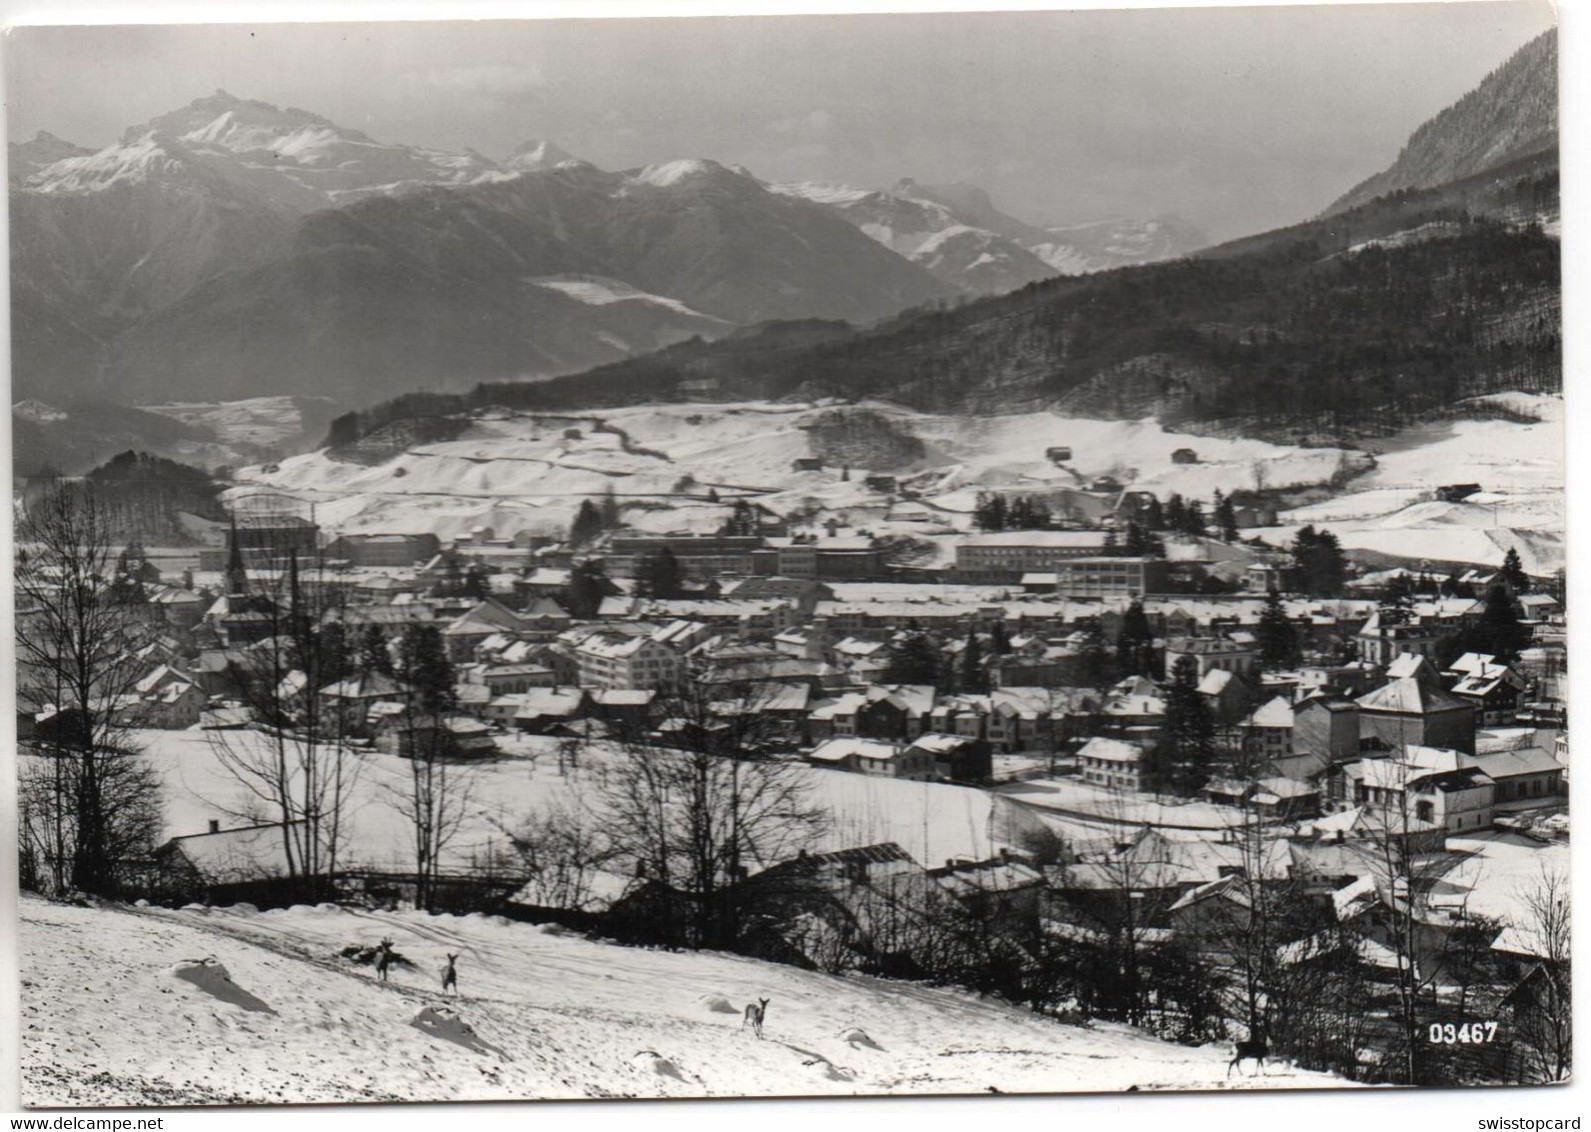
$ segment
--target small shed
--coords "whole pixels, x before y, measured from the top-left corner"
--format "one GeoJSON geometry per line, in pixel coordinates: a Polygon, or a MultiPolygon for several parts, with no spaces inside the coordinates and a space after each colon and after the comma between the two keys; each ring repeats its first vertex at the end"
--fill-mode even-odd
{"type": "Polygon", "coordinates": [[[577,428],[568,428],[563,431],[562,435],[564,439],[573,440],[578,440],[582,438],[582,431],[577,428]]]}
{"type": "Polygon", "coordinates": [[[1059,464],[1072,460],[1072,449],[1067,446],[1051,446],[1046,449],[1045,454],[1047,459],[1053,463],[1059,464]]]}
{"type": "Polygon", "coordinates": [[[797,472],[822,471],[823,467],[823,459],[816,457],[801,457],[795,459],[792,464],[792,471],[797,472]]]}
{"type": "Polygon", "coordinates": [[[1192,448],[1183,447],[1175,450],[1171,455],[1172,463],[1179,465],[1191,465],[1199,463],[1198,455],[1192,448]]]}

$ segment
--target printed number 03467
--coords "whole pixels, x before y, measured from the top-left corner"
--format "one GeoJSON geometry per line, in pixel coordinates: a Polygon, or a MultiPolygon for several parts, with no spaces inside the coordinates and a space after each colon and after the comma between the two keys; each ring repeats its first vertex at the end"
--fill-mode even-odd
{"type": "Polygon", "coordinates": [[[1499,1024],[1494,1021],[1478,1022],[1459,1024],[1449,1023],[1432,1023],[1429,1029],[1429,1039],[1430,1043],[1451,1044],[1459,1043],[1474,1044],[1490,1042],[1494,1039],[1499,1024]]]}

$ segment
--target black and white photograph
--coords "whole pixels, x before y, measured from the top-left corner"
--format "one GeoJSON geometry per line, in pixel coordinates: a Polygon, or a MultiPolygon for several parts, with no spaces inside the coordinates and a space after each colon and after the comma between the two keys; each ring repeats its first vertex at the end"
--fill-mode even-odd
{"type": "MultiPolygon", "coordinates": [[[[1565,444],[1557,10],[1544,0],[988,11],[200,23],[14,23],[3,38],[9,203],[14,771],[15,950],[22,1108],[76,1110],[488,1101],[967,1096],[959,1120],[999,1119],[999,1095],[1202,1093],[1560,1085],[1572,1076],[1565,444]]],[[[1501,1114],[1568,1115],[1564,1090],[1480,1094],[1501,1114]]],[[[1220,1115],[1253,1128],[1256,1097],[1230,1097],[1220,1115]]]]}

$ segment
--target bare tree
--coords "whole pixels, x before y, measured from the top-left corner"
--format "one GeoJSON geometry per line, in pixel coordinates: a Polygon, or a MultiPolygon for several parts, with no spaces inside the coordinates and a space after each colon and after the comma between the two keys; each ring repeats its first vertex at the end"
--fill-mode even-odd
{"type": "Polygon", "coordinates": [[[48,710],[42,733],[29,741],[30,752],[39,759],[24,770],[21,801],[22,849],[33,879],[56,893],[72,890],[112,895],[130,856],[149,853],[158,815],[158,788],[127,728],[129,701],[144,667],[136,652],[150,638],[145,606],[123,600],[114,587],[116,550],[104,501],[90,485],[56,481],[32,497],[17,529],[16,597],[17,688],[20,700],[48,710]]]}
{"type": "Polygon", "coordinates": [[[575,800],[550,804],[530,814],[513,828],[499,826],[508,838],[515,865],[526,878],[526,888],[535,904],[578,911],[584,910],[592,896],[595,878],[614,861],[616,853],[606,820],[582,802],[575,800]]]}
{"type": "Polygon", "coordinates": [[[663,747],[632,739],[622,743],[625,756],[612,771],[604,794],[616,848],[653,879],[687,893],[696,912],[688,934],[695,946],[727,946],[737,939],[746,910],[739,905],[739,883],[752,865],[765,867],[791,857],[814,841],[826,822],[826,814],[812,802],[804,765],[768,752],[767,722],[743,696],[713,701],[710,691],[697,684],[659,697],[675,746],[663,747]]]}
{"type": "Polygon", "coordinates": [[[1366,808],[1370,818],[1364,845],[1379,904],[1373,915],[1363,918],[1364,930],[1387,949],[1391,957],[1392,1014],[1397,1028],[1396,1054],[1400,1064],[1399,1079],[1406,1084],[1436,1084],[1442,1066],[1423,1028],[1437,1012],[1441,979],[1462,937],[1458,933],[1468,916],[1467,897],[1455,906],[1435,908],[1431,897],[1439,881],[1458,864],[1462,857],[1442,850],[1442,830],[1426,817],[1422,803],[1434,793],[1423,771],[1401,760],[1388,760],[1385,775],[1366,808]]]}
{"type": "Polygon", "coordinates": [[[215,803],[235,819],[268,821],[282,826],[286,873],[313,890],[330,887],[344,855],[347,813],[363,761],[346,744],[352,730],[344,713],[320,694],[323,688],[353,673],[341,619],[346,604],[342,585],[318,560],[301,574],[296,554],[290,558],[287,571],[247,579],[247,592],[227,595],[258,627],[255,640],[233,648],[229,671],[235,691],[256,725],[246,730],[213,729],[207,735],[218,762],[243,790],[239,803],[215,803]]]}
{"type": "Polygon", "coordinates": [[[399,675],[403,683],[404,715],[397,750],[408,759],[408,773],[401,786],[390,790],[392,803],[410,822],[415,870],[415,908],[434,911],[444,857],[459,833],[472,809],[474,774],[467,766],[456,763],[448,722],[456,704],[453,669],[438,629],[432,625],[411,625],[400,642],[399,675]]]}
{"type": "Polygon", "coordinates": [[[1513,992],[1514,1014],[1519,1039],[1526,1048],[1532,1079],[1544,1081],[1567,1081],[1572,1068],[1571,958],[1570,945],[1571,906],[1567,878],[1559,871],[1543,866],[1536,883],[1521,895],[1522,911],[1511,926],[1538,961],[1522,984],[1513,992]]]}

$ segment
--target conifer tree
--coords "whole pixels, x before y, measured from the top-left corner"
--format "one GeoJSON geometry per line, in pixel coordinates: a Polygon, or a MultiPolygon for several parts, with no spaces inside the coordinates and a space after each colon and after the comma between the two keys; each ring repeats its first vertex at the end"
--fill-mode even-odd
{"type": "Polygon", "coordinates": [[[983,694],[988,692],[990,686],[989,677],[983,661],[983,653],[977,633],[969,632],[967,641],[961,653],[960,691],[970,694],[983,694]]]}
{"type": "Polygon", "coordinates": [[[562,604],[571,617],[578,619],[590,619],[596,616],[603,598],[615,593],[617,589],[608,578],[601,562],[597,560],[587,560],[571,568],[570,580],[564,588],[562,604]]]}
{"type": "Polygon", "coordinates": [[[679,560],[672,550],[665,545],[659,552],[646,556],[638,566],[636,577],[635,594],[639,597],[667,600],[684,596],[683,575],[679,560]]]}
{"type": "Polygon", "coordinates": [[[407,629],[399,643],[399,676],[409,687],[416,709],[433,718],[456,708],[455,675],[452,663],[448,657],[440,630],[436,625],[416,624],[407,629]]]}
{"type": "Polygon", "coordinates": [[[1273,672],[1286,670],[1296,667],[1300,658],[1300,649],[1297,631],[1288,616],[1277,591],[1273,589],[1269,593],[1257,627],[1256,635],[1260,646],[1260,660],[1263,670],[1273,672]]]}
{"type": "Polygon", "coordinates": [[[394,665],[385,632],[379,624],[371,624],[366,626],[360,642],[359,666],[366,672],[376,672],[391,676],[394,672],[394,665]]]}
{"type": "Polygon", "coordinates": [[[1116,678],[1118,665],[1113,664],[1104,640],[1097,630],[1087,630],[1079,647],[1077,665],[1078,672],[1077,679],[1078,685],[1102,692],[1113,684],[1116,678]]]}
{"type": "Polygon", "coordinates": [[[1528,644],[1531,637],[1531,630],[1521,623],[1515,602],[1503,584],[1494,584],[1488,591],[1483,612],[1474,629],[1467,636],[1470,650],[1491,654],[1503,663],[1511,663],[1528,644]]]}
{"type": "Polygon", "coordinates": [[[880,678],[885,684],[909,684],[939,686],[943,683],[941,660],[938,647],[925,633],[910,633],[891,644],[885,668],[880,678]]]}
{"type": "Polygon", "coordinates": [[[1511,590],[1516,595],[1527,593],[1530,588],[1530,580],[1523,568],[1517,549],[1511,547],[1506,553],[1499,577],[1511,590]]]}
{"type": "Polygon", "coordinates": [[[1240,534],[1236,519],[1234,506],[1230,498],[1217,489],[1214,498],[1214,522],[1220,537],[1227,542],[1239,540],[1240,534]]]}
{"type": "Polygon", "coordinates": [[[1153,631],[1141,601],[1133,600],[1125,611],[1117,640],[1117,666],[1124,675],[1152,675],[1153,665],[1153,631]]]}
{"type": "Polygon", "coordinates": [[[1215,727],[1208,703],[1198,689],[1198,665],[1192,656],[1183,655],[1175,662],[1171,684],[1166,694],[1165,713],[1155,765],[1161,779],[1159,785],[1184,796],[1194,796],[1208,779],[1215,752],[1215,727]]]}
{"type": "Polygon", "coordinates": [[[1165,505],[1164,520],[1165,528],[1179,533],[1185,529],[1187,518],[1187,511],[1185,502],[1179,493],[1173,493],[1165,505]]]}
{"type": "Polygon", "coordinates": [[[588,545],[602,533],[603,525],[599,510],[589,498],[581,502],[570,528],[569,541],[573,547],[582,547],[588,545]]]}

